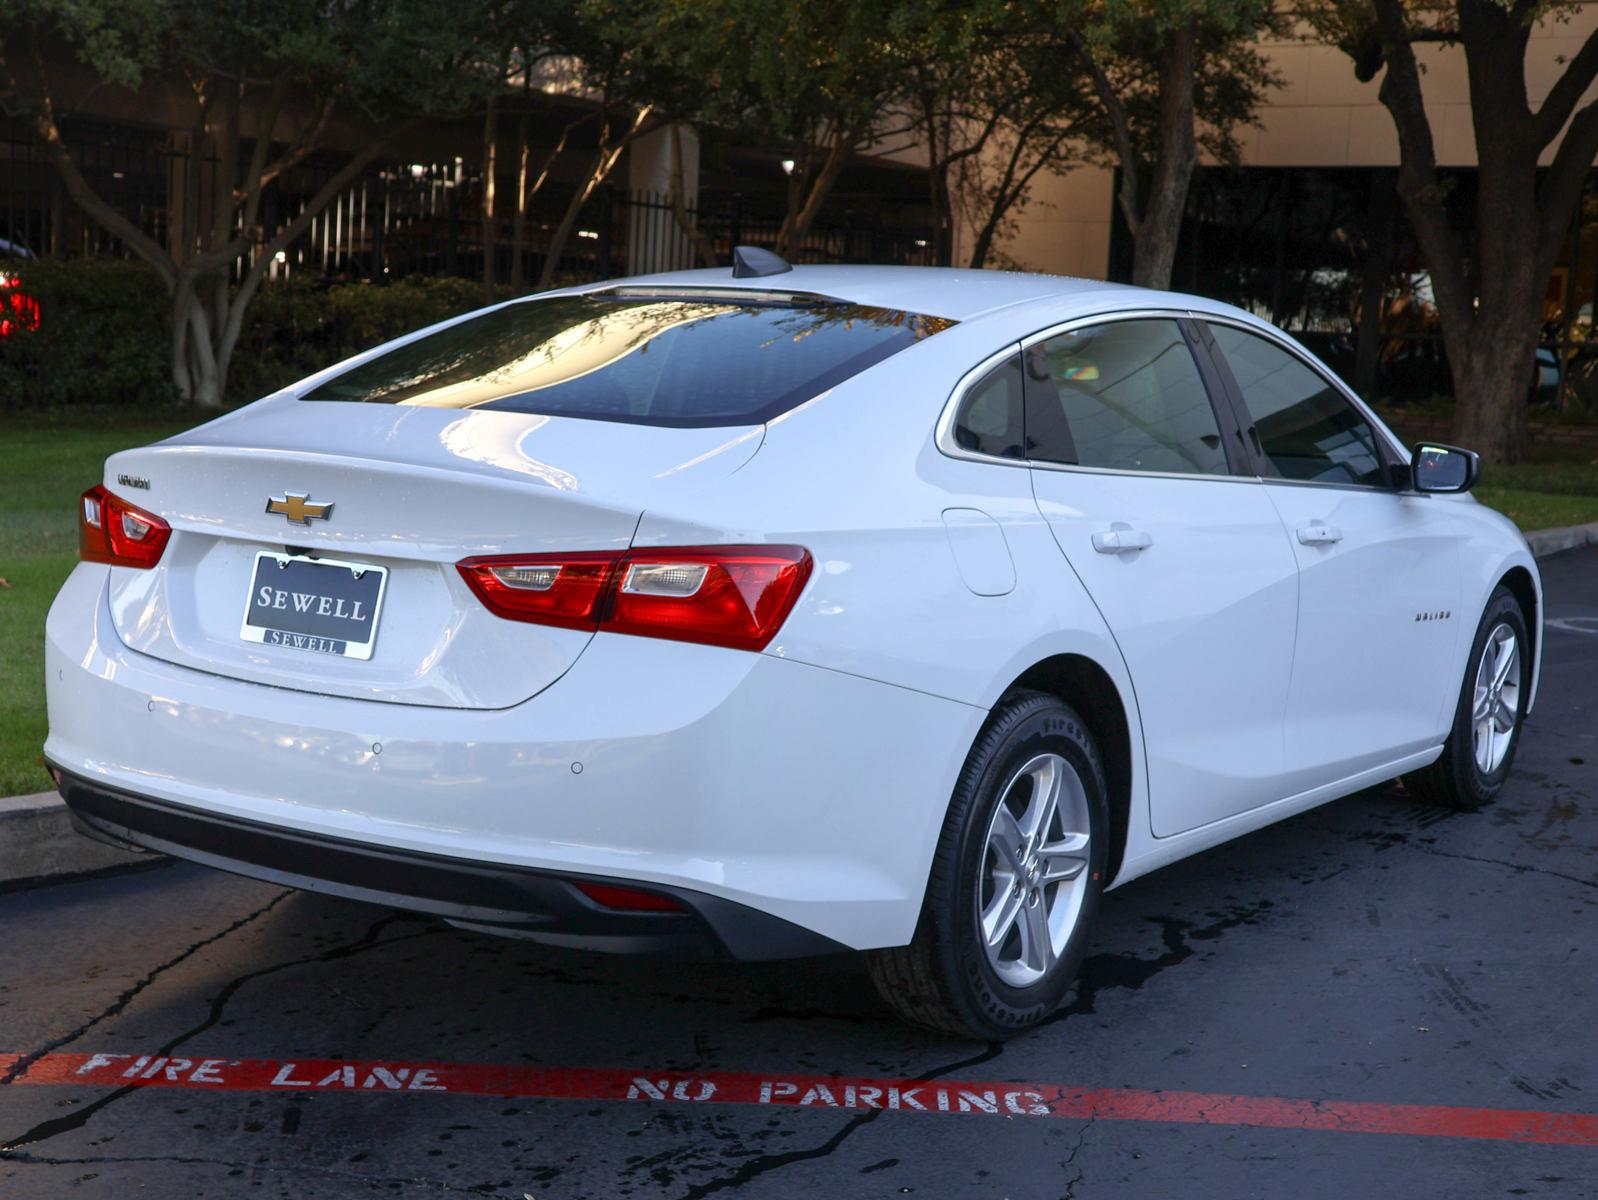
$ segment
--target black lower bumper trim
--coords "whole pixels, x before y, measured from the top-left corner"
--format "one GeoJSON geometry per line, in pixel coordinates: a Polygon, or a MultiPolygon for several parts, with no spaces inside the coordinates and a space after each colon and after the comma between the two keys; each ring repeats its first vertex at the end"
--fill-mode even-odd
{"type": "Polygon", "coordinates": [[[375,845],[254,822],[129,793],[60,770],[59,789],[80,832],[100,840],[164,853],[267,882],[434,915],[467,927],[574,948],[681,958],[777,959],[839,952],[848,948],[824,936],[758,910],[697,891],[612,877],[563,875],[541,870],[375,845]],[[575,887],[578,879],[664,893],[684,905],[684,912],[628,912],[602,907],[575,887]]]}

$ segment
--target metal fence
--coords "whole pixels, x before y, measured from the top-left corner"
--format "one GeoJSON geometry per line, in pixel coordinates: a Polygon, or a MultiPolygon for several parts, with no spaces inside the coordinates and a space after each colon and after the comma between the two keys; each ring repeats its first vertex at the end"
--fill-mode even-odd
{"type": "MultiPolygon", "coordinates": [[[[422,273],[481,277],[486,254],[494,254],[496,279],[511,280],[518,252],[513,243],[514,223],[506,201],[490,225],[481,218],[481,169],[459,157],[443,162],[379,161],[310,223],[309,230],[271,264],[274,277],[309,273],[328,278],[384,280],[422,273]]],[[[183,136],[125,126],[80,124],[67,132],[69,149],[91,186],[160,244],[182,244],[212,221],[216,158],[190,155],[183,136]]],[[[665,195],[603,186],[584,205],[558,262],[557,279],[575,281],[698,266],[694,245],[665,195]]],[[[21,124],[0,122],[0,236],[42,255],[61,257],[126,253],[125,248],[72,203],[44,149],[21,124]]],[[[808,232],[795,258],[806,261],[920,264],[929,261],[927,231],[888,225],[836,211],[825,213],[808,232]]],[[[781,201],[774,197],[705,192],[686,213],[724,264],[735,244],[773,245],[782,220],[781,201]]],[[[334,154],[309,157],[262,192],[261,227],[269,233],[293,218],[345,161],[334,154]]],[[[553,182],[537,193],[525,214],[519,278],[528,284],[537,279],[574,190],[553,182]]],[[[515,190],[499,178],[501,198],[515,190]]]]}

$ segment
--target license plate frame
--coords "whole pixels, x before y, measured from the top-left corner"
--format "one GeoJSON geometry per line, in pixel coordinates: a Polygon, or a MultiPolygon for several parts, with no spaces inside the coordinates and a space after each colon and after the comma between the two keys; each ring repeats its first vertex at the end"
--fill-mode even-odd
{"type": "Polygon", "coordinates": [[[318,556],[263,550],[254,555],[240,632],[244,641],[364,661],[372,657],[380,624],[389,570],[381,565],[318,556]],[[370,605],[369,617],[351,630],[346,623],[359,617],[338,611],[345,601],[370,605]],[[352,595],[331,595],[326,591],[307,591],[308,580],[343,583],[352,595]],[[289,597],[288,604],[260,604],[259,595],[264,587],[272,587],[274,600],[280,591],[289,597]],[[279,577],[279,573],[292,570],[303,586],[299,592],[278,585],[297,581],[279,577]],[[338,568],[350,575],[348,580],[335,580],[319,572],[338,568]],[[312,597],[306,607],[298,609],[299,595],[312,597]],[[266,562],[275,565],[277,571],[262,575],[266,562]],[[365,640],[354,640],[348,633],[363,631],[365,640]],[[333,601],[333,610],[324,610],[323,599],[333,601]],[[367,580],[375,576],[375,588],[367,580]],[[274,620],[269,614],[282,614],[274,620]]]}

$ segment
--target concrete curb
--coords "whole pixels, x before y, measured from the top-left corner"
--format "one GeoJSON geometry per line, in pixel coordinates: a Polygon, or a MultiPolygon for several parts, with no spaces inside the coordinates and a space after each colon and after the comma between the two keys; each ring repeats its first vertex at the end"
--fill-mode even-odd
{"type": "MultiPolygon", "coordinates": [[[[84,873],[149,860],[152,856],[123,852],[84,837],[73,828],[64,802],[52,792],[0,799],[0,885],[18,880],[84,873]]],[[[1598,522],[1583,525],[1535,531],[1525,536],[1534,556],[1539,558],[1585,545],[1598,545],[1598,522]]]]}
{"type": "Polygon", "coordinates": [[[72,826],[66,805],[54,792],[0,799],[0,885],[26,879],[85,873],[148,860],[148,856],[120,851],[80,835],[72,826]]]}
{"type": "Polygon", "coordinates": [[[1525,535],[1534,557],[1540,558],[1570,549],[1588,545],[1598,545],[1598,522],[1534,531],[1525,535]]]}

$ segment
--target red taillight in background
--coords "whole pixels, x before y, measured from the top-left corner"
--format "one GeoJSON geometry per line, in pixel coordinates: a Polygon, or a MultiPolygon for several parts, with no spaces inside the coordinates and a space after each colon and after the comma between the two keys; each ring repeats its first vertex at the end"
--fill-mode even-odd
{"type": "Polygon", "coordinates": [[[502,556],[467,559],[457,569],[489,610],[508,619],[693,642],[756,651],[763,649],[780,629],[810,574],[812,561],[808,551],[795,545],[641,548],[623,553],[502,556]]]}
{"type": "Polygon", "coordinates": [[[82,494],[79,511],[80,559],[86,562],[97,562],[144,569],[153,568],[161,558],[171,531],[169,525],[159,517],[135,506],[97,485],[82,494]]]}
{"type": "Polygon", "coordinates": [[[6,337],[16,333],[37,331],[40,325],[40,305],[34,297],[17,289],[17,278],[0,273],[0,337],[6,337]]]}

